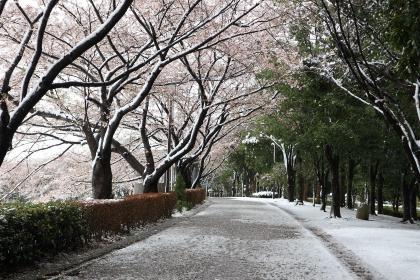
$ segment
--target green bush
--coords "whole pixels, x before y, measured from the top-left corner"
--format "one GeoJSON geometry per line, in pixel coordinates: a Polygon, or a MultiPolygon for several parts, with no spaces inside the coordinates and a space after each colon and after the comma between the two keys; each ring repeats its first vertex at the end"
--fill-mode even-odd
{"type": "Polygon", "coordinates": [[[0,267],[6,267],[32,263],[34,260],[47,255],[52,255],[64,250],[71,249],[84,245],[87,241],[89,234],[87,223],[82,208],[74,203],[64,202],[54,202],[37,204],[17,202],[0,205],[0,267]]]}
{"type": "Polygon", "coordinates": [[[187,200],[186,188],[186,184],[183,178],[179,172],[176,177],[175,185],[174,188],[176,195],[177,201],[176,205],[176,209],[180,212],[182,212],[183,208],[187,208],[189,210],[193,207],[193,203],[187,200]]]}

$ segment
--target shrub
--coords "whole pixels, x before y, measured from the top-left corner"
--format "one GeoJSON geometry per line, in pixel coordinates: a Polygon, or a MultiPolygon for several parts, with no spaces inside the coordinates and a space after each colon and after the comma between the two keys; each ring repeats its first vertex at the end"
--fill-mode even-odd
{"type": "Polygon", "coordinates": [[[84,202],[55,202],[35,204],[31,203],[16,203],[0,204],[0,266],[2,270],[19,265],[30,264],[42,257],[55,254],[61,251],[74,249],[87,243],[92,236],[99,237],[112,233],[126,232],[131,228],[171,216],[176,203],[176,193],[154,193],[129,196],[124,199],[114,200],[100,200],[84,202]]]}
{"type": "Polygon", "coordinates": [[[186,191],[186,184],[183,178],[179,172],[176,177],[175,185],[174,188],[177,200],[176,205],[176,209],[180,212],[182,212],[183,208],[187,208],[189,211],[193,206],[193,204],[187,200],[186,191]]]}
{"type": "Polygon", "coordinates": [[[87,221],[91,234],[97,237],[114,233],[128,232],[131,228],[146,224],[146,223],[155,222],[160,219],[170,217],[175,206],[176,202],[176,197],[175,193],[148,193],[129,196],[123,199],[113,200],[99,200],[81,203],[84,209],[87,221]]]}
{"type": "Polygon", "coordinates": [[[32,263],[35,260],[43,256],[56,254],[58,252],[67,249],[73,249],[81,246],[85,244],[89,235],[88,228],[82,208],[75,203],[63,202],[54,202],[39,204],[17,202],[15,203],[2,204],[0,207],[0,267],[6,267],[32,263]]]}
{"type": "Polygon", "coordinates": [[[205,189],[199,188],[195,189],[189,189],[185,190],[186,196],[186,200],[192,204],[194,206],[198,204],[200,204],[204,202],[206,195],[205,189]]]}

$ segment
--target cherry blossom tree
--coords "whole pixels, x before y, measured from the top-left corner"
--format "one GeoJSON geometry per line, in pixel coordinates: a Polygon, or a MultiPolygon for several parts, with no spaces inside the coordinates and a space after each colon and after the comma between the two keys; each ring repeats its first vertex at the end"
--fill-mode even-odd
{"type": "MultiPolygon", "coordinates": [[[[28,137],[40,135],[54,139],[64,145],[87,144],[92,160],[92,183],[95,198],[109,198],[112,192],[111,152],[119,153],[139,175],[143,176],[147,166],[143,166],[123,143],[121,136],[129,131],[134,134],[139,128],[138,124],[147,122],[154,114],[148,114],[144,103],[160,84],[166,84],[162,74],[176,72],[180,61],[195,53],[204,52],[211,48],[230,55],[235,54],[236,61],[256,53],[253,48],[243,43],[243,37],[268,31],[273,25],[273,21],[277,16],[269,13],[266,5],[259,2],[249,5],[240,1],[223,1],[212,3],[197,1],[185,5],[182,0],[169,3],[154,1],[133,4],[129,1],[123,1],[117,7],[112,0],[106,6],[94,1],[82,4],[76,1],[65,2],[49,1],[41,13],[37,13],[37,7],[22,7],[17,3],[7,3],[1,6],[4,11],[16,17],[15,21],[6,22],[2,26],[3,47],[8,44],[19,45],[19,51],[5,73],[2,88],[2,129],[1,133],[2,163],[15,133],[28,137]],[[33,131],[17,130],[23,125],[39,130],[33,131]],[[19,27],[24,21],[28,26],[28,32],[19,27]],[[18,88],[19,80],[23,80],[22,87],[18,88]],[[63,135],[72,134],[71,140],[63,135]],[[37,31],[37,36],[33,37],[33,30],[37,31]]],[[[219,101],[216,109],[205,108],[193,115],[198,119],[194,131],[198,131],[205,118],[215,120],[224,115],[219,112],[224,103],[219,101]]],[[[187,145],[171,164],[189,152],[195,145],[197,136],[192,135],[189,141],[179,141],[187,145]]],[[[200,150],[202,154],[215,134],[209,138],[204,137],[200,150]]],[[[190,70],[184,69],[190,77],[189,84],[198,82],[190,70]]],[[[158,140],[158,129],[145,136],[158,140]]],[[[247,96],[230,97],[232,103],[247,96]]],[[[153,181],[166,169],[166,165],[156,175],[153,181]]],[[[215,128],[206,127],[209,133],[215,128]]],[[[198,157],[197,151],[191,158],[198,157]]]]}

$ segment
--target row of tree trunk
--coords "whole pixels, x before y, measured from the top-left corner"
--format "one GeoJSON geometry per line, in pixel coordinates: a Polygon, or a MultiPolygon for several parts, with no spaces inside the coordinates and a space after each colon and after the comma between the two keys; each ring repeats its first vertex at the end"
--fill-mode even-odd
{"type": "MultiPolygon", "coordinates": [[[[354,198],[353,181],[355,173],[356,163],[354,159],[348,157],[347,164],[347,170],[345,164],[340,164],[340,159],[339,154],[335,153],[332,145],[325,145],[324,150],[324,154],[318,157],[314,162],[315,171],[317,179],[317,190],[314,190],[315,200],[321,204],[321,210],[326,211],[328,193],[332,192],[332,214],[336,217],[341,217],[340,207],[346,207],[350,209],[354,207],[353,196],[354,198]]],[[[412,223],[418,219],[416,210],[419,185],[414,176],[411,175],[408,169],[402,172],[401,179],[401,186],[394,192],[393,207],[395,212],[398,212],[400,194],[402,194],[403,202],[403,222],[408,221],[412,223]]],[[[376,211],[380,214],[384,214],[384,172],[379,160],[371,160],[369,167],[369,191],[366,190],[371,215],[376,215],[376,211]]],[[[304,197],[304,177],[300,167],[303,161],[298,157],[296,160],[296,166],[287,168],[287,197],[290,202],[295,201],[296,176],[297,178],[298,199],[297,203],[303,203],[304,197]]]]}

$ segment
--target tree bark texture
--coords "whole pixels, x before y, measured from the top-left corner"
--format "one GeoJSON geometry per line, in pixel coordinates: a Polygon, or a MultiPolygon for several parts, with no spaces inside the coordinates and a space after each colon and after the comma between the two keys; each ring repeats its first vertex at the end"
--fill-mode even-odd
{"type": "Polygon", "coordinates": [[[349,209],[353,209],[353,197],[352,199],[353,191],[353,180],[354,176],[355,162],[354,160],[350,158],[348,162],[348,166],[347,189],[347,197],[346,202],[348,210],[349,209]]]}
{"type": "Polygon", "coordinates": [[[298,174],[298,184],[299,188],[298,199],[298,203],[302,204],[303,206],[304,197],[304,193],[305,183],[303,174],[300,171],[298,174]]]}
{"type": "MultiPolygon", "coordinates": [[[[0,103],[0,166],[1,166],[6,155],[8,151],[11,147],[12,135],[8,127],[9,121],[10,121],[10,117],[7,105],[5,100],[1,100],[0,103]]],[[[4,98],[1,95],[0,98],[4,98]]]]}
{"type": "Polygon", "coordinates": [[[334,154],[333,147],[332,145],[328,144],[326,145],[325,146],[325,154],[330,166],[332,175],[332,183],[331,181],[332,189],[332,204],[334,218],[335,217],[341,218],[340,207],[340,202],[339,177],[339,156],[336,154],[334,154]]]}
{"type": "Polygon", "coordinates": [[[330,171],[328,168],[324,174],[323,184],[321,186],[321,206],[320,210],[326,212],[327,200],[327,196],[329,189],[328,184],[329,186],[329,175],[330,171]]]}
{"type": "Polygon", "coordinates": [[[93,198],[98,199],[112,199],[112,175],[111,162],[111,158],[110,154],[108,155],[103,155],[97,157],[93,167],[92,176],[92,182],[93,198]]]}
{"type": "Polygon", "coordinates": [[[384,181],[383,170],[381,169],[378,174],[378,210],[378,214],[383,214],[383,191],[384,181]]]}
{"type": "Polygon", "coordinates": [[[157,193],[158,191],[158,185],[159,177],[153,176],[146,176],[146,178],[144,180],[144,193],[157,193]]]}
{"type": "Polygon", "coordinates": [[[296,172],[293,168],[293,166],[291,166],[287,168],[287,177],[288,189],[287,187],[288,193],[288,198],[289,202],[293,202],[295,199],[295,186],[296,172]]]}
{"type": "Polygon", "coordinates": [[[343,162],[340,165],[340,205],[341,207],[345,207],[346,202],[345,198],[346,190],[346,167],[343,160],[343,162]]]}
{"type": "Polygon", "coordinates": [[[412,188],[410,194],[410,208],[411,216],[414,221],[418,220],[417,211],[417,199],[418,191],[419,187],[417,181],[412,188]]]}
{"type": "Polygon", "coordinates": [[[411,182],[407,182],[407,180],[404,180],[403,189],[402,191],[403,195],[403,222],[409,221],[410,223],[414,223],[412,216],[411,210],[411,194],[415,184],[415,179],[412,179],[411,182]]]}
{"type": "Polygon", "coordinates": [[[375,209],[376,210],[375,204],[376,200],[376,180],[378,168],[378,162],[370,164],[369,173],[370,186],[369,199],[370,210],[370,214],[375,215],[376,215],[375,209]]]}

